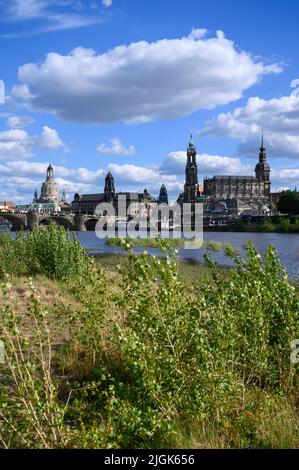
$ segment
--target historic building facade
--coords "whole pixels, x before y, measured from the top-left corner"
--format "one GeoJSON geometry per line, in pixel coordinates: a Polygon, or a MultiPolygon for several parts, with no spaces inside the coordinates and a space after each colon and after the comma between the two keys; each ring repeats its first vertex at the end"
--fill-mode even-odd
{"type": "Polygon", "coordinates": [[[263,137],[259,154],[259,161],[256,165],[255,170],[255,176],[243,176],[221,175],[216,175],[211,178],[204,178],[204,195],[209,198],[240,198],[259,199],[263,198],[268,199],[270,198],[270,189],[271,185],[270,178],[270,167],[266,160],[266,150],[263,144],[263,137]]]}
{"type": "Polygon", "coordinates": [[[157,202],[155,198],[148,193],[146,188],[142,193],[132,192],[116,192],[115,187],[114,178],[111,172],[109,171],[105,178],[104,191],[103,193],[91,194],[87,194],[79,195],[77,192],[74,196],[74,199],[72,203],[72,212],[79,214],[95,214],[98,205],[104,203],[111,203],[114,207],[117,215],[119,213],[119,209],[118,205],[119,201],[125,202],[125,208],[128,215],[132,217],[139,215],[142,216],[145,214],[140,214],[140,204],[144,203],[144,210],[147,211],[150,205],[157,202]]]}

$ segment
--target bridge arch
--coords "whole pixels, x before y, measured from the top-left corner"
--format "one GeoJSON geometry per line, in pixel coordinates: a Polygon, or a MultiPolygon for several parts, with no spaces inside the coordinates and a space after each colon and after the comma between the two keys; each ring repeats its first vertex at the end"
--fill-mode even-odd
{"type": "Polygon", "coordinates": [[[84,224],[86,229],[86,231],[95,231],[96,225],[99,219],[97,218],[90,218],[86,220],[84,224]]]}
{"type": "Polygon", "coordinates": [[[27,223],[26,216],[14,214],[0,213],[0,216],[4,219],[11,223],[12,223],[11,231],[19,231],[27,228],[27,223]]]}
{"type": "Polygon", "coordinates": [[[60,216],[53,216],[47,215],[49,216],[42,217],[39,221],[39,225],[48,225],[52,222],[57,223],[55,224],[60,225],[69,230],[74,230],[74,225],[71,220],[66,217],[60,216]]]}

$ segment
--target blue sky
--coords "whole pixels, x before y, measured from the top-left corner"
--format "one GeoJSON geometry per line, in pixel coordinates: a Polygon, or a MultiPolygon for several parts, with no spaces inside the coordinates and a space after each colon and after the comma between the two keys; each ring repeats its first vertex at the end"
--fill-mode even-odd
{"type": "Polygon", "coordinates": [[[89,0],[0,0],[0,79],[5,83],[5,102],[0,105],[0,199],[24,202],[31,200],[35,187],[40,188],[48,161],[53,163],[56,178],[71,200],[75,192],[101,192],[105,173],[110,169],[114,175],[117,189],[142,190],[146,187],[153,195],[157,194],[161,183],[165,183],[172,197],[176,197],[182,188],[184,177],[185,151],[190,131],[196,140],[200,178],[215,174],[252,174],[258,154],[260,128],[264,130],[273,190],[299,185],[299,96],[296,85],[299,74],[298,54],[299,4],[296,0],[209,0],[89,0]]]}

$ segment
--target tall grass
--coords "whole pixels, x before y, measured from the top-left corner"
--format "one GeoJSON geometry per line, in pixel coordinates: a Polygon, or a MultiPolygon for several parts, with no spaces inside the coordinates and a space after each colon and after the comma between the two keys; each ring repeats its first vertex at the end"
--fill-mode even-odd
{"type": "Polygon", "coordinates": [[[74,295],[75,305],[61,310],[61,327],[68,325],[72,335],[52,359],[52,330],[48,327],[47,312],[30,283],[31,296],[26,310],[34,325],[29,336],[22,328],[22,321],[8,301],[10,285],[7,279],[2,283],[3,307],[1,312],[0,337],[5,343],[6,363],[2,366],[3,382],[0,392],[0,439],[4,447],[136,447],[295,447],[299,445],[299,431],[296,406],[296,365],[290,363],[290,342],[299,336],[299,306],[298,297],[271,244],[263,259],[250,242],[247,246],[247,256],[245,260],[230,252],[237,266],[224,276],[217,266],[207,258],[211,273],[200,286],[187,284],[178,276],[177,252],[166,240],[161,240],[162,258],[151,257],[145,253],[138,257],[127,242],[123,242],[128,255],[120,266],[118,275],[112,277],[96,263],[91,261],[85,274],[67,277],[65,282],[74,295]]]}

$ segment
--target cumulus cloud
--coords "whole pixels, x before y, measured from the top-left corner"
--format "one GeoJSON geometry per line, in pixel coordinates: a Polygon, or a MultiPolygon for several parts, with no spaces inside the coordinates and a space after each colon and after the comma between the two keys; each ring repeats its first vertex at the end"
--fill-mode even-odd
{"type": "MultiPolygon", "coordinates": [[[[28,161],[8,161],[0,164],[0,173],[2,174],[23,177],[44,178],[48,164],[49,163],[44,163],[28,161]]],[[[89,184],[96,184],[99,178],[104,176],[105,172],[103,169],[92,171],[82,167],[74,169],[65,167],[64,166],[54,165],[55,178],[68,179],[78,182],[89,184]]]]}
{"type": "Polygon", "coordinates": [[[15,129],[10,129],[9,131],[0,131],[0,159],[5,159],[9,160],[12,159],[16,160],[28,158],[32,155],[32,146],[33,144],[31,138],[25,130],[15,129]]]}
{"type": "Polygon", "coordinates": [[[252,86],[266,74],[282,72],[278,64],[267,65],[255,60],[249,53],[238,50],[232,41],[225,38],[223,32],[218,32],[216,37],[207,37],[204,29],[194,29],[189,36],[176,39],[163,39],[151,43],[144,41],[119,46],[102,54],[97,54],[94,50],[81,47],[76,48],[67,55],[51,52],[42,63],[30,63],[22,65],[18,72],[20,83],[13,90],[13,94],[23,98],[32,109],[51,112],[64,119],[72,121],[97,123],[121,121],[131,123],[145,122],[161,118],[170,118],[190,114],[200,109],[211,109],[219,105],[223,105],[240,98],[244,90],[252,86]]]}
{"type": "Polygon", "coordinates": [[[238,147],[238,153],[251,156],[256,155],[259,147],[261,136],[261,128],[264,128],[265,134],[265,143],[268,151],[271,156],[297,158],[299,157],[299,97],[296,93],[291,95],[267,100],[256,97],[250,98],[245,106],[237,108],[230,112],[219,114],[216,118],[209,122],[205,128],[200,132],[201,135],[220,136],[227,136],[238,139],[241,141],[238,147]]]}
{"type": "Polygon", "coordinates": [[[44,126],[40,137],[38,140],[38,144],[42,147],[50,150],[54,150],[62,147],[62,148],[66,149],[66,147],[64,143],[59,136],[56,130],[51,128],[47,126],[44,126]]]}
{"type": "Polygon", "coordinates": [[[26,159],[33,156],[33,151],[35,147],[41,147],[50,150],[56,150],[60,148],[67,150],[66,146],[59,136],[56,130],[48,127],[49,126],[44,126],[40,136],[35,136],[28,134],[28,132],[23,129],[14,128],[4,131],[0,131],[0,160],[15,160],[26,159]]]}
{"type": "Polygon", "coordinates": [[[159,190],[162,183],[166,184],[168,190],[171,195],[177,195],[182,190],[183,180],[174,175],[162,173],[159,169],[128,164],[118,165],[120,164],[109,164],[108,168],[112,173],[115,179],[116,189],[121,190],[125,190],[142,192],[146,188],[155,195],[159,190]]]}
{"type": "Polygon", "coordinates": [[[11,116],[7,119],[6,123],[9,128],[14,129],[22,129],[28,126],[34,122],[34,119],[29,116],[18,116],[14,115],[16,116],[11,116]]]}
{"type": "Polygon", "coordinates": [[[99,153],[107,155],[116,155],[127,156],[134,155],[135,153],[135,147],[132,145],[128,146],[130,147],[125,147],[119,138],[113,138],[109,140],[110,144],[110,145],[104,144],[106,143],[101,143],[96,149],[99,153]]]}

